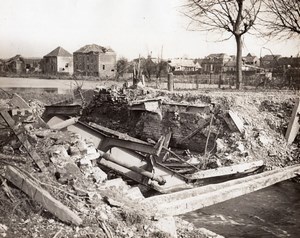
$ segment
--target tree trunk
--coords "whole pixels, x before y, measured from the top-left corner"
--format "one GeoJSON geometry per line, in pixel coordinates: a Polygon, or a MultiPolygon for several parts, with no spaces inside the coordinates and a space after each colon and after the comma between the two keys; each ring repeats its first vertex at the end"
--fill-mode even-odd
{"type": "Polygon", "coordinates": [[[235,35],[236,42],[237,46],[236,61],[236,89],[241,89],[242,87],[242,48],[241,35],[235,35]]]}

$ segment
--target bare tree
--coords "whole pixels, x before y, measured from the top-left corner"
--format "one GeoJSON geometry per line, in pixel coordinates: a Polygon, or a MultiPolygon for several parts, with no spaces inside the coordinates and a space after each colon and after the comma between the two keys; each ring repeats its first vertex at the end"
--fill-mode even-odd
{"type": "Polygon", "coordinates": [[[242,36],[249,31],[253,27],[261,8],[261,0],[187,0],[187,3],[184,7],[184,14],[191,19],[191,25],[196,25],[196,30],[201,30],[219,32],[223,33],[226,32],[230,34],[230,36],[222,40],[226,40],[234,36],[236,41],[236,45],[237,49],[236,54],[236,88],[240,90],[242,83],[242,36]]]}
{"type": "Polygon", "coordinates": [[[265,35],[272,37],[286,38],[290,38],[296,35],[300,35],[300,0],[264,0],[264,5],[265,10],[263,15],[261,19],[264,25],[266,26],[264,34],[265,35]]]}

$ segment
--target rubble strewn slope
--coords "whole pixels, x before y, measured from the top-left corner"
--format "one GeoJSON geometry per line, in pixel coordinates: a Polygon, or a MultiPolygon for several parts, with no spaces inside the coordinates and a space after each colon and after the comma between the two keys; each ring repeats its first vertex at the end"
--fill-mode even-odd
{"type": "MultiPolygon", "coordinates": [[[[1,119],[1,132],[0,177],[1,181],[0,198],[0,235],[8,237],[168,237],[172,235],[179,237],[218,237],[216,235],[204,230],[197,230],[190,224],[171,217],[164,218],[152,213],[151,209],[139,203],[143,196],[139,186],[130,186],[121,178],[100,169],[97,163],[97,151],[93,144],[76,133],[46,129],[34,125],[36,116],[43,112],[43,102],[33,100],[29,103],[33,110],[33,119],[26,121],[14,118],[18,123],[19,132],[24,133],[46,167],[46,172],[40,172],[38,167],[9,127],[1,119]],[[47,190],[53,198],[72,210],[83,221],[79,226],[63,222],[34,199],[29,197],[5,178],[8,165],[12,167],[40,188],[47,190]]],[[[141,139],[156,142],[160,135],[172,134],[170,145],[187,160],[195,159],[201,169],[212,168],[263,159],[267,169],[299,163],[300,152],[299,135],[291,146],[286,143],[284,136],[297,95],[292,93],[222,92],[171,92],[148,89],[122,89],[114,88],[104,88],[95,94],[91,102],[85,109],[81,121],[94,122],[141,139]],[[133,103],[155,99],[159,98],[159,110],[133,111],[129,109],[133,103]],[[234,112],[243,123],[243,132],[232,128],[228,122],[228,111],[234,112]],[[194,105],[201,111],[204,104],[206,110],[193,113],[179,110],[180,105],[194,105]],[[183,141],[181,141],[195,131],[195,135],[183,141]]],[[[1,102],[1,110],[12,109],[7,94],[1,102]]]]}

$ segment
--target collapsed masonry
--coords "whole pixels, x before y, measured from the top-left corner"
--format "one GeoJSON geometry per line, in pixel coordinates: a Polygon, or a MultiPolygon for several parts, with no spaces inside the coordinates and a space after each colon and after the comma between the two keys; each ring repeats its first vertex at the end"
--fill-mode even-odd
{"type": "MultiPolygon", "coordinates": [[[[286,146],[285,140],[282,136],[287,127],[289,117],[292,113],[293,103],[290,99],[281,104],[277,103],[271,104],[269,100],[264,100],[259,107],[254,104],[252,109],[238,105],[235,112],[232,106],[233,102],[224,97],[214,98],[202,95],[197,96],[180,94],[144,89],[134,90],[110,88],[102,88],[95,92],[93,100],[83,112],[82,121],[93,122],[127,134],[145,141],[158,141],[163,135],[167,140],[168,146],[175,149],[185,150],[182,156],[198,164],[200,168],[204,169],[254,161],[262,158],[268,167],[289,165],[295,162],[292,158],[297,158],[297,151],[286,146]]],[[[171,156],[170,161],[175,157],[171,156]]]]}
{"type": "MultiPolygon", "coordinates": [[[[14,99],[19,106],[9,112],[1,111],[2,117],[21,143],[15,142],[4,148],[7,153],[14,153],[15,149],[26,150],[36,165],[35,169],[26,162],[22,170],[9,166],[4,172],[6,178],[42,205],[60,219],[77,225],[89,217],[92,207],[94,219],[109,205],[113,207],[136,206],[136,201],[142,201],[138,209],[144,213],[147,209],[154,211],[155,201],[162,198],[144,200],[139,187],[130,188],[121,180],[107,180],[112,171],[164,193],[189,187],[188,181],[235,173],[240,173],[270,163],[269,161],[257,161],[255,150],[261,147],[266,148],[268,155],[274,159],[274,155],[268,153],[275,148],[289,158],[289,151],[283,149],[286,145],[281,141],[275,145],[270,138],[270,132],[265,130],[255,130],[235,113],[227,108],[204,98],[201,103],[196,104],[179,102],[180,96],[175,100],[152,91],[139,90],[109,89],[102,88],[94,95],[94,99],[84,111],[80,121],[76,118],[69,119],[65,116],[76,116],[82,110],[77,106],[48,107],[45,115],[51,118],[45,126],[43,120],[16,97],[14,99]],[[58,182],[67,192],[67,198],[75,212],[61,205],[61,195],[51,190],[52,196],[39,187],[48,184],[56,187],[58,182]],[[116,187],[122,192],[116,194],[113,189],[109,189],[111,183],[124,184],[116,187]],[[170,147],[184,148],[185,156],[179,155],[170,147]],[[233,166],[212,171],[202,169],[233,165],[233,166]],[[41,173],[37,173],[38,170],[46,172],[48,179],[41,173]],[[32,174],[42,182],[33,181],[32,174]],[[128,134],[118,132],[110,129],[116,129],[128,134]],[[80,200],[73,199],[79,195],[80,200]],[[198,151],[197,154],[190,151],[198,151]]],[[[195,188],[186,193],[184,191],[172,194],[172,198],[162,197],[171,202],[172,213],[197,209],[198,198],[193,198],[193,202],[185,198],[188,193],[192,197],[200,192],[195,188]],[[183,196],[186,200],[180,201],[183,196]]],[[[292,177],[299,167],[292,167],[284,178],[292,177]]],[[[102,229],[107,235],[111,232],[109,225],[101,222],[102,229]]],[[[166,204],[160,204],[163,213],[167,210],[166,204]]],[[[298,161],[288,159],[290,165],[298,161]]],[[[279,171],[280,177],[283,171],[279,171]]],[[[214,190],[208,188],[202,190],[214,190]]]]}
{"type": "Polygon", "coordinates": [[[21,98],[15,95],[11,101],[12,108],[1,110],[0,121],[5,130],[1,130],[1,141],[6,140],[0,155],[0,163],[1,187],[0,191],[1,203],[1,223],[11,224],[8,219],[12,219],[11,209],[20,215],[13,219],[19,221],[12,227],[1,224],[1,235],[14,236],[19,229],[24,230],[25,221],[35,224],[35,231],[28,230],[31,234],[22,233],[23,236],[31,235],[35,237],[48,236],[51,232],[56,231],[52,236],[62,232],[65,237],[83,237],[92,234],[98,234],[94,237],[134,237],[135,235],[147,237],[176,237],[175,219],[171,218],[156,217],[153,221],[153,215],[145,205],[136,202],[145,199],[138,186],[130,187],[120,178],[108,178],[108,174],[99,168],[97,161],[100,155],[92,141],[84,138],[77,133],[49,128],[43,121],[36,112],[31,109],[21,98]],[[41,224],[36,220],[34,216],[30,218],[31,212],[27,215],[13,203],[27,203],[28,199],[24,200],[15,187],[26,193],[33,202],[38,204],[52,214],[54,218],[79,227],[75,229],[65,227],[64,232],[57,230],[53,224],[60,226],[58,222],[52,219],[52,226],[41,224]],[[4,207],[2,203],[4,197],[8,197],[9,202],[4,207]],[[4,137],[5,134],[12,137],[4,137]],[[164,227],[165,222],[169,225],[164,227]]]}

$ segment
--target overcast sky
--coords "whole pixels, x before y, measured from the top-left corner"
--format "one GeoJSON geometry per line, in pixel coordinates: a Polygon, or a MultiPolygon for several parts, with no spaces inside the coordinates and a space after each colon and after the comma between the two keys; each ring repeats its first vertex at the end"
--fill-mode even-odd
{"type": "MultiPolygon", "coordinates": [[[[193,31],[187,31],[188,22],[180,13],[179,6],[183,4],[183,0],[0,0],[0,58],[8,58],[18,54],[28,57],[42,57],[58,46],[61,46],[71,53],[85,45],[94,43],[103,46],[109,46],[114,49],[119,57],[136,58],[140,54],[144,56],[151,52],[154,58],[162,53],[164,58],[181,57],[200,58],[212,53],[219,53],[236,54],[235,42],[233,38],[228,41],[216,43],[211,39],[211,35],[193,31]]],[[[275,54],[286,56],[297,55],[300,51],[300,43],[299,38],[293,40],[269,43],[251,36],[246,36],[244,40],[243,56],[250,52],[258,56],[271,53],[262,47],[269,48],[275,54]]]]}

